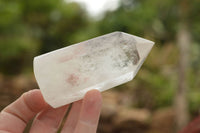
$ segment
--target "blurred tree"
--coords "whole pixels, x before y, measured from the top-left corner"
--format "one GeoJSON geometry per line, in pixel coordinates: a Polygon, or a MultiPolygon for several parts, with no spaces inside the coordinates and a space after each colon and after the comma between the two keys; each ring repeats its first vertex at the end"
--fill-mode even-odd
{"type": "Polygon", "coordinates": [[[153,38],[159,42],[160,41],[164,44],[175,39],[175,32],[177,24],[177,13],[175,9],[176,7],[175,1],[171,0],[164,1],[154,0],[121,0],[121,5],[116,11],[107,13],[104,18],[100,23],[99,25],[99,29],[101,33],[105,33],[110,32],[116,30],[128,32],[139,36],[146,36],[149,38],[153,38]]]}
{"type": "Polygon", "coordinates": [[[21,67],[24,62],[27,55],[31,55],[35,52],[34,50],[36,46],[36,45],[33,44],[36,43],[37,45],[36,40],[35,40],[31,37],[29,31],[28,33],[29,28],[22,22],[22,13],[21,4],[17,1],[11,1],[1,0],[0,3],[0,54],[0,67],[1,71],[6,71],[10,73],[20,72],[19,71],[19,69],[23,69],[21,67]]]}
{"type": "Polygon", "coordinates": [[[189,29],[188,20],[189,11],[191,7],[190,6],[190,2],[192,1],[185,0],[181,0],[183,1],[179,1],[178,12],[179,10],[179,25],[177,33],[177,43],[179,47],[180,52],[179,57],[179,67],[178,72],[179,74],[178,79],[179,77],[178,83],[178,87],[176,92],[175,103],[176,118],[177,124],[177,129],[178,131],[182,129],[187,123],[189,119],[187,96],[186,94],[187,94],[188,85],[187,78],[186,76],[189,64],[189,56],[190,46],[192,43],[191,37],[189,29]]]}

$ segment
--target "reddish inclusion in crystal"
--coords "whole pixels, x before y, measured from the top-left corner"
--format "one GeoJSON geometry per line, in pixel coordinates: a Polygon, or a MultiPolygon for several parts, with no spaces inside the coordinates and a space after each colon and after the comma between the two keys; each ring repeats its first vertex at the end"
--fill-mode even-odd
{"type": "Polygon", "coordinates": [[[73,86],[78,85],[79,77],[78,76],[74,74],[70,74],[68,78],[67,77],[66,82],[73,86]]]}

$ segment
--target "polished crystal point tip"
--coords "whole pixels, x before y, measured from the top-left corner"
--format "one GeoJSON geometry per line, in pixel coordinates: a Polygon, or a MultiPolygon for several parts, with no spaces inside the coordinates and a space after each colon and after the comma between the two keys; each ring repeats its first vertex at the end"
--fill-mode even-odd
{"type": "Polygon", "coordinates": [[[151,49],[154,44],[153,42],[148,40],[125,33],[121,32],[115,32],[82,42],[60,49],[38,56],[34,58],[34,71],[36,79],[46,102],[55,108],[71,103],[78,100],[82,99],[86,92],[92,89],[96,89],[100,91],[103,91],[132,80],[140,68],[151,49]]]}

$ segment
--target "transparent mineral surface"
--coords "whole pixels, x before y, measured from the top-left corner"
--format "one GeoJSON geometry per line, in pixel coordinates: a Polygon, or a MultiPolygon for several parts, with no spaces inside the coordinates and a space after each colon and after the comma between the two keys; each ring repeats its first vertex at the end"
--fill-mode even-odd
{"type": "Polygon", "coordinates": [[[151,49],[154,43],[148,40],[125,33],[121,32],[114,32],[86,41],[82,42],[42,55],[38,56],[34,58],[34,71],[36,79],[44,97],[45,101],[53,107],[56,108],[69,103],[82,99],[86,92],[92,89],[98,89],[99,91],[103,91],[132,80],[140,68],[151,49]]]}

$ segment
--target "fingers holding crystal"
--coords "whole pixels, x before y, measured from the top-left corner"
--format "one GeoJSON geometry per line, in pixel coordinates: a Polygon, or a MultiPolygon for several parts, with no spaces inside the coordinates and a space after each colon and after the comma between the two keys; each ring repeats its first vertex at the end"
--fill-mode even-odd
{"type": "Polygon", "coordinates": [[[64,125],[61,133],[66,133],[70,132],[68,133],[73,133],[77,124],[81,108],[82,102],[82,100],[81,100],[74,102],[69,113],[66,121],[64,125]]]}
{"type": "Polygon", "coordinates": [[[86,94],[83,100],[83,101],[80,113],[79,118],[75,131],[75,133],[96,133],[98,122],[100,114],[101,107],[102,103],[102,100],[100,92],[97,90],[92,90],[87,93],[86,94]]]}
{"type": "Polygon", "coordinates": [[[49,106],[37,115],[34,121],[33,122],[30,132],[31,133],[55,133],[59,128],[63,118],[68,108],[68,105],[66,105],[55,109],[49,106]]]}

